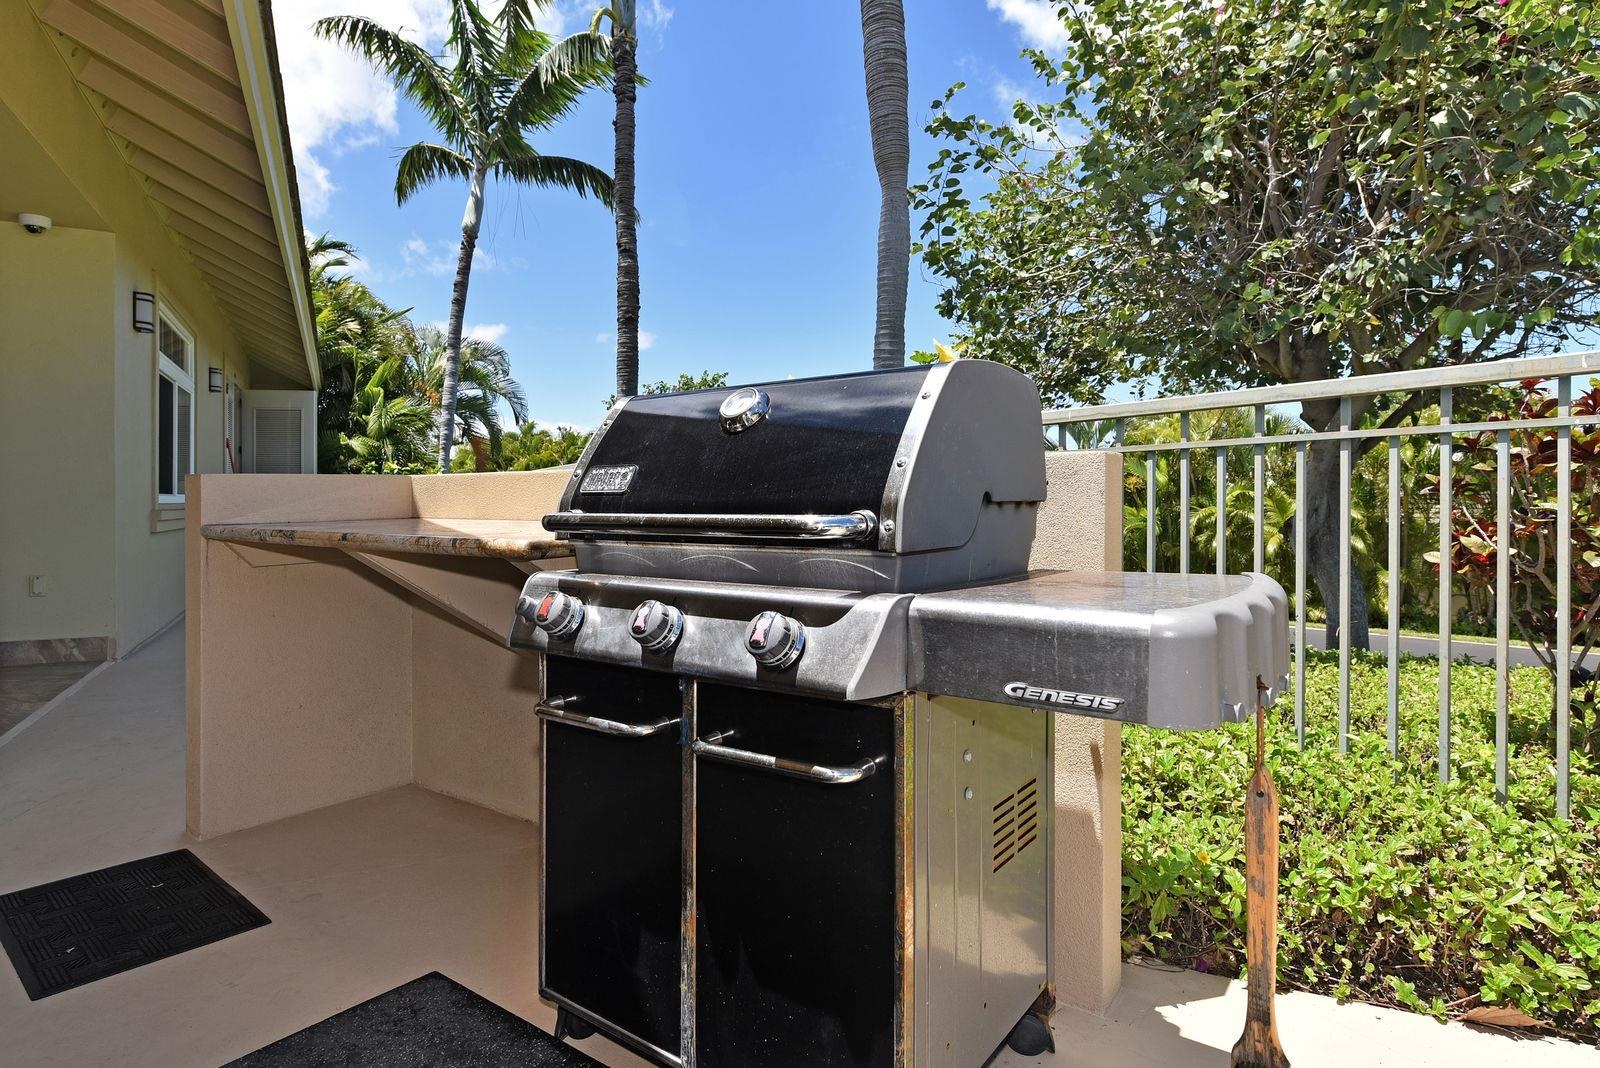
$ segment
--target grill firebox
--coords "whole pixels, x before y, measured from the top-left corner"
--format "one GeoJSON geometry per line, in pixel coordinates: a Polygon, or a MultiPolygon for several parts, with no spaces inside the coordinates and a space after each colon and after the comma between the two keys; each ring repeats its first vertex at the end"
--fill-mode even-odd
{"type": "Polygon", "coordinates": [[[995,363],[960,363],[627,400],[611,412],[577,465],[559,511],[544,522],[574,542],[578,569],[528,577],[508,640],[543,657],[540,992],[560,1006],[562,1030],[597,1029],[665,1065],[981,1065],[1045,992],[1054,888],[1052,751],[1056,712],[1192,730],[1236,720],[1252,705],[1257,675],[1277,683],[1287,669],[1287,598],[1270,578],[1029,573],[1026,566],[1045,486],[1037,391],[1025,377],[995,363]]]}

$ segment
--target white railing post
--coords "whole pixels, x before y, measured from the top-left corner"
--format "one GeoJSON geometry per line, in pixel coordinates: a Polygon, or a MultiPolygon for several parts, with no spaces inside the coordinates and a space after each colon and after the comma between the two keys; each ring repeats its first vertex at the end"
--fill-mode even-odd
{"type": "Polygon", "coordinates": [[[1350,716],[1352,596],[1351,510],[1350,505],[1353,443],[1348,434],[1351,429],[1351,398],[1345,397],[1340,400],[1339,419],[1342,436],[1339,440],[1339,477],[1338,498],[1339,518],[1338,573],[1338,681],[1339,749],[1341,753],[1349,752],[1350,716]]]}
{"type": "MultiPolygon", "coordinates": [[[[1571,503],[1571,425],[1564,423],[1557,428],[1557,452],[1556,603],[1555,748],[1557,814],[1564,819],[1570,816],[1570,733],[1572,653],[1571,632],[1572,616],[1571,503]]],[[[1572,413],[1572,378],[1568,376],[1559,379],[1557,419],[1569,420],[1572,413]]]]}
{"type": "Polygon", "coordinates": [[[1188,574],[1190,570],[1190,544],[1191,540],[1190,523],[1191,457],[1187,444],[1190,439],[1190,415],[1186,412],[1180,415],[1180,438],[1183,444],[1180,449],[1180,511],[1179,570],[1181,574],[1188,574]]]}
{"type": "MultiPolygon", "coordinates": [[[[1264,509],[1266,445],[1257,443],[1253,450],[1254,503],[1253,526],[1253,570],[1257,573],[1265,573],[1264,524],[1264,509]]],[[[1266,407],[1258,404],[1254,411],[1255,436],[1260,440],[1266,437],[1266,407]]]]}
{"type": "Polygon", "coordinates": [[[1440,432],[1439,537],[1439,664],[1438,781],[1442,784],[1448,783],[1450,776],[1451,669],[1451,643],[1453,624],[1453,570],[1452,561],[1453,539],[1453,435],[1449,428],[1453,414],[1453,396],[1451,386],[1440,388],[1440,432]]]}
{"type": "Polygon", "coordinates": [[[1401,578],[1403,563],[1401,556],[1403,519],[1401,512],[1401,438],[1390,437],[1388,443],[1388,511],[1389,523],[1387,560],[1388,566],[1387,659],[1387,733],[1389,754],[1392,759],[1398,757],[1399,707],[1399,665],[1401,578]]]}
{"type": "Polygon", "coordinates": [[[1509,708],[1511,535],[1510,506],[1511,489],[1510,474],[1510,432],[1501,430],[1496,439],[1496,530],[1495,543],[1496,569],[1495,595],[1496,601],[1496,661],[1495,784],[1497,798],[1503,803],[1508,797],[1508,730],[1509,708]]]}

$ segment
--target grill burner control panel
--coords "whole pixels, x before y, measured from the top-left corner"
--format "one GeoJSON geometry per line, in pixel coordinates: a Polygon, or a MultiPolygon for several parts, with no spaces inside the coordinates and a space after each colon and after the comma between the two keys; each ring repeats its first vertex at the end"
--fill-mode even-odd
{"type": "Polygon", "coordinates": [[[1281,586],[1263,575],[1232,576],[1038,572],[1010,581],[934,593],[874,594],[571,572],[541,572],[528,577],[509,639],[512,646],[768,689],[864,701],[911,690],[1180,729],[1203,729],[1246,719],[1254,705],[1256,676],[1268,682],[1270,703],[1288,683],[1288,603],[1281,586]]]}

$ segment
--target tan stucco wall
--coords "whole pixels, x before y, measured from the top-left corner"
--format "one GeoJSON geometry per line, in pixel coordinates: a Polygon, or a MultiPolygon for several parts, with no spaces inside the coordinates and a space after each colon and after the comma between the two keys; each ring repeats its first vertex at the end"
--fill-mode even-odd
{"type": "Polygon", "coordinates": [[[223,471],[223,398],[207,391],[207,367],[220,366],[244,388],[254,385],[235,338],[204,282],[153,208],[26,3],[0,4],[0,104],[8,137],[0,175],[0,356],[9,388],[0,400],[0,454],[8,458],[0,491],[0,642],[75,637],[110,637],[123,654],[183,611],[181,515],[164,524],[153,522],[157,336],[132,330],[132,291],[152,291],[195,334],[195,470],[223,471]],[[21,211],[46,214],[60,223],[44,235],[28,235],[12,222],[21,211]],[[25,575],[44,573],[51,579],[47,597],[28,598],[25,575]],[[46,497],[37,482],[45,472],[58,480],[46,497]]]}
{"type": "Polygon", "coordinates": [[[538,692],[537,659],[505,649],[404,584],[414,582],[440,600],[456,600],[470,616],[487,619],[498,636],[524,576],[509,562],[417,556],[394,558],[316,550],[277,551],[205,540],[198,533],[200,523],[388,518],[420,515],[445,519],[526,518],[552,511],[569,476],[565,472],[541,471],[486,475],[414,476],[227,475],[198,477],[191,498],[186,539],[188,674],[188,827],[197,837],[210,837],[409,782],[531,821],[537,814],[537,720],[529,712],[538,692]]]}
{"type": "MultiPolygon", "coordinates": [[[[1058,997],[1064,1003],[1097,1012],[1107,1007],[1119,986],[1121,971],[1120,932],[1121,882],[1120,761],[1121,724],[1057,714],[1054,724],[1054,778],[1056,821],[1055,878],[1057,889],[1053,913],[1052,976],[1058,997]]],[[[1055,452],[1046,455],[1047,499],[1041,510],[1030,566],[1037,569],[1086,570],[1121,570],[1122,545],[1122,456],[1104,452],[1055,452]]]]}

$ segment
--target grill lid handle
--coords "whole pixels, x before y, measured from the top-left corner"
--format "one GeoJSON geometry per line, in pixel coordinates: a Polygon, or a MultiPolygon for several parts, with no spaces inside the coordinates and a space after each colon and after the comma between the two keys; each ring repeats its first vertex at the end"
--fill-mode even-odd
{"type": "Polygon", "coordinates": [[[543,516],[543,524],[550,531],[572,534],[627,534],[686,538],[824,541],[848,541],[869,537],[877,527],[877,517],[869,510],[860,510],[844,515],[786,514],[604,513],[594,513],[572,510],[543,516]]]}

